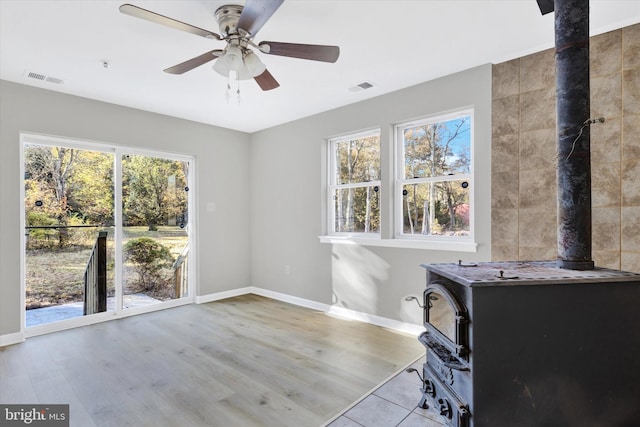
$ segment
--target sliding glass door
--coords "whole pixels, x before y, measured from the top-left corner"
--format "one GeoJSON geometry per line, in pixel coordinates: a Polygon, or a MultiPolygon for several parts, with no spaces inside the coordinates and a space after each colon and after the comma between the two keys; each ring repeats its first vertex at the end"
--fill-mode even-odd
{"type": "MultiPolygon", "coordinates": [[[[27,327],[73,318],[100,311],[107,311],[107,300],[115,295],[113,263],[109,264],[106,260],[113,259],[114,213],[113,173],[114,157],[112,153],[64,146],[28,143],[24,145],[24,192],[25,232],[24,271],[26,322],[27,327]],[[86,307],[85,302],[92,297],[97,285],[100,289],[95,292],[95,298],[100,299],[100,307],[86,307]]],[[[109,309],[114,310],[114,305],[109,303],[109,309]]]]}
{"type": "Polygon", "coordinates": [[[177,300],[189,302],[194,294],[190,289],[190,236],[193,232],[189,212],[192,192],[190,183],[193,160],[189,157],[121,149],[116,147],[23,134],[24,209],[23,280],[25,323],[27,328],[75,319],[76,324],[91,315],[119,314],[135,308],[139,311],[152,310],[177,300]]]}
{"type": "Polygon", "coordinates": [[[188,220],[188,182],[189,162],[179,160],[141,155],[123,154],[122,159],[122,186],[123,300],[124,308],[132,308],[178,298],[189,296],[187,265],[189,251],[188,220]]]}

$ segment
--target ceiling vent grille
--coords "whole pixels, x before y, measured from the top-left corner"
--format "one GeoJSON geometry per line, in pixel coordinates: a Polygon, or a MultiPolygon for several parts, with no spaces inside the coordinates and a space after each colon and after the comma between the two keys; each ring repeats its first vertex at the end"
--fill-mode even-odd
{"type": "Polygon", "coordinates": [[[61,79],[43,74],[34,72],[28,72],[26,73],[27,77],[52,83],[58,84],[62,84],[64,81],[61,79]]]}
{"type": "Polygon", "coordinates": [[[352,92],[357,92],[368,89],[374,87],[374,84],[370,82],[366,81],[350,88],[348,89],[352,92]]]}
{"type": "Polygon", "coordinates": [[[63,80],[53,77],[49,76],[47,77],[46,77],[45,81],[58,84],[62,84],[63,82],[63,80]]]}
{"type": "Polygon", "coordinates": [[[46,76],[45,75],[32,72],[29,72],[27,76],[31,78],[37,79],[40,80],[45,80],[46,76]]]}

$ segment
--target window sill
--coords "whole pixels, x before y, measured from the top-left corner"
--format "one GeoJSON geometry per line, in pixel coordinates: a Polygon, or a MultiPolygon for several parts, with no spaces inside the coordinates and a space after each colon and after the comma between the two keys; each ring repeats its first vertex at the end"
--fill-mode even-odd
{"type": "Polygon", "coordinates": [[[320,243],[339,244],[347,244],[365,246],[387,247],[396,248],[419,249],[443,251],[468,252],[477,252],[478,243],[470,241],[457,241],[445,240],[439,241],[431,240],[427,241],[423,240],[403,239],[384,239],[377,237],[343,236],[325,235],[327,236],[319,236],[320,243]]]}

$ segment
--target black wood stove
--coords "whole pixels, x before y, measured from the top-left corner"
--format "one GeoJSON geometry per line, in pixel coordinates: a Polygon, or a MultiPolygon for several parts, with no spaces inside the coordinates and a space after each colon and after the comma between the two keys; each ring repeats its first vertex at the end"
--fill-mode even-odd
{"type": "Polygon", "coordinates": [[[434,406],[452,427],[519,427],[562,426],[593,427],[640,426],[640,274],[596,268],[591,257],[591,218],[590,125],[603,122],[604,118],[590,119],[589,36],[589,0],[538,0],[542,14],[555,11],[558,217],[558,260],[554,262],[520,262],[424,265],[427,271],[427,285],[424,295],[424,322],[426,330],[419,338],[426,348],[426,362],[423,369],[423,406],[434,406]]]}
{"type": "Polygon", "coordinates": [[[496,263],[422,265],[427,271],[427,282],[424,294],[424,323],[426,330],[419,338],[426,348],[426,362],[423,368],[423,407],[434,407],[452,426],[524,427],[529,426],[640,426],[640,274],[598,268],[587,271],[561,269],[553,262],[506,262],[496,263]]]}
{"type": "Polygon", "coordinates": [[[590,125],[603,122],[604,118],[590,119],[589,36],[589,0],[538,0],[542,14],[555,11],[558,217],[558,260],[554,262],[519,262],[422,265],[427,271],[427,283],[424,295],[424,323],[426,330],[419,338],[426,348],[426,361],[423,368],[423,406],[434,406],[452,427],[521,427],[560,426],[595,427],[640,426],[640,274],[596,268],[591,257],[591,218],[590,125]]]}

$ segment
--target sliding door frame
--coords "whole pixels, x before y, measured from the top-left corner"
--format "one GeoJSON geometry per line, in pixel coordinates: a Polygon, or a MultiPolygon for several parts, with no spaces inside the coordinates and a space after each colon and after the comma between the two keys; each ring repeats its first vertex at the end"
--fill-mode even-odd
{"type": "Polygon", "coordinates": [[[43,334],[130,316],[193,303],[197,292],[197,252],[196,231],[197,227],[195,182],[196,172],[196,160],[194,156],[147,149],[120,146],[113,144],[24,132],[20,134],[20,151],[21,197],[19,207],[20,222],[23,228],[26,224],[24,176],[25,172],[24,157],[25,145],[30,144],[54,146],[107,153],[114,155],[114,226],[115,270],[114,274],[115,296],[115,310],[83,316],[35,326],[26,327],[26,239],[24,231],[21,231],[20,246],[20,276],[21,332],[26,338],[43,334]],[[187,266],[188,296],[136,308],[123,309],[123,260],[122,243],[123,239],[122,184],[122,155],[139,155],[185,162],[189,163],[187,182],[190,191],[187,192],[187,203],[188,221],[186,226],[188,235],[189,259],[187,266]]]}

